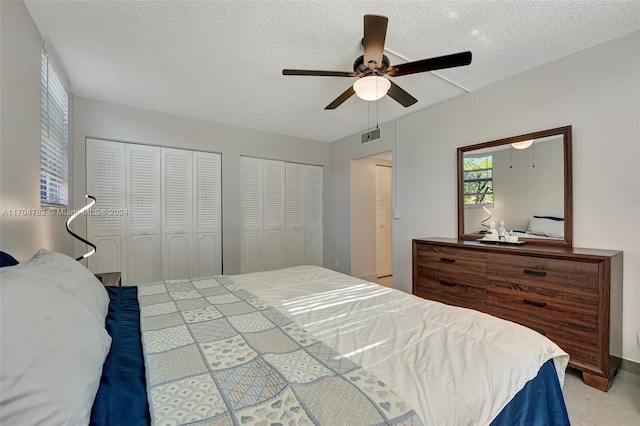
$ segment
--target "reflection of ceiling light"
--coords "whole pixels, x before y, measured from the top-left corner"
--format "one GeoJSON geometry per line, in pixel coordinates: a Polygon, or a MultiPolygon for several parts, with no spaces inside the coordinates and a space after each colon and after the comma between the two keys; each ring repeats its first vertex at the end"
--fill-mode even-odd
{"type": "Polygon", "coordinates": [[[512,142],[511,146],[516,149],[525,149],[529,147],[533,144],[534,140],[526,140],[528,141],[524,141],[513,143],[512,142]]]}
{"type": "Polygon", "coordinates": [[[391,86],[391,82],[385,78],[378,76],[367,76],[361,78],[354,83],[353,87],[358,97],[366,101],[374,101],[379,99],[386,95],[391,86]]]}

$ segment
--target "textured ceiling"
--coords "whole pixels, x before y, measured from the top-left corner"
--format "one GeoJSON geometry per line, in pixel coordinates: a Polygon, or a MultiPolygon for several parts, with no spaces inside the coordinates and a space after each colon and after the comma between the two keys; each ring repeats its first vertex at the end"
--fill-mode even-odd
{"type": "Polygon", "coordinates": [[[354,60],[362,54],[363,15],[370,13],[389,16],[385,53],[394,64],[469,50],[474,53],[471,66],[399,77],[393,80],[419,100],[414,106],[405,109],[387,96],[378,102],[378,121],[384,122],[433,105],[583,49],[640,29],[640,1],[401,1],[159,1],[25,1],[26,6],[44,38],[52,44],[69,77],[74,95],[195,118],[328,142],[365,130],[376,123],[376,103],[367,103],[354,96],[333,112],[323,108],[354,82],[355,78],[282,76],[282,68],[338,70],[351,71],[354,60]]]}

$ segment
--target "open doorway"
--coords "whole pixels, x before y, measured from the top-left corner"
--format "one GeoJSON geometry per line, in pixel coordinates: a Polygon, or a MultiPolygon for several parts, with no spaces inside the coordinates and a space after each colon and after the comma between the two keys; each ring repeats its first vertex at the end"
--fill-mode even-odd
{"type": "Polygon", "coordinates": [[[390,150],[378,154],[351,161],[350,173],[351,191],[351,275],[389,287],[393,287],[392,216],[392,154],[390,150]]]}

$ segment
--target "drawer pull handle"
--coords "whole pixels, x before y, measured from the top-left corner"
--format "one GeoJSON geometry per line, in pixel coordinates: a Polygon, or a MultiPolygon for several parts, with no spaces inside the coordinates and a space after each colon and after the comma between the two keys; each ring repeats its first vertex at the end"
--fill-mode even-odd
{"type": "Polygon", "coordinates": [[[440,284],[451,287],[455,287],[456,285],[457,284],[452,282],[441,280],[440,279],[440,284]]]}
{"type": "Polygon", "coordinates": [[[539,307],[546,307],[546,302],[543,302],[535,301],[524,298],[523,301],[523,303],[539,307]]]}
{"type": "Polygon", "coordinates": [[[528,269],[524,269],[524,273],[526,274],[540,276],[546,276],[546,271],[536,270],[528,269]]]}
{"type": "Polygon", "coordinates": [[[451,263],[449,264],[455,263],[455,259],[445,258],[441,258],[440,261],[446,263],[451,263]]]}

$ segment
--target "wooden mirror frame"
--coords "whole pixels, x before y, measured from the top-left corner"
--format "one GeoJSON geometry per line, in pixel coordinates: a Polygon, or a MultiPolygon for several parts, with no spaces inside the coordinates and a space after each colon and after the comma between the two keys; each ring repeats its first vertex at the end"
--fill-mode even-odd
{"type": "Polygon", "coordinates": [[[512,143],[557,135],[563,135],[564,193],[564,239],[551,239],[521,238],[522,241],[526,241],[531,244],[544,245],[565,246],[572,247],[573,243],[573,238],[572,173],[572,126],[566,126],[522,135],[466,146],[457,148],[458,172],[458,238],[465,240],[476,240],[479,238],[477,234],[465,234],[464,229],[464,218],[463,161],[465,152],[503,145],[507,145],[512,143]]]}

